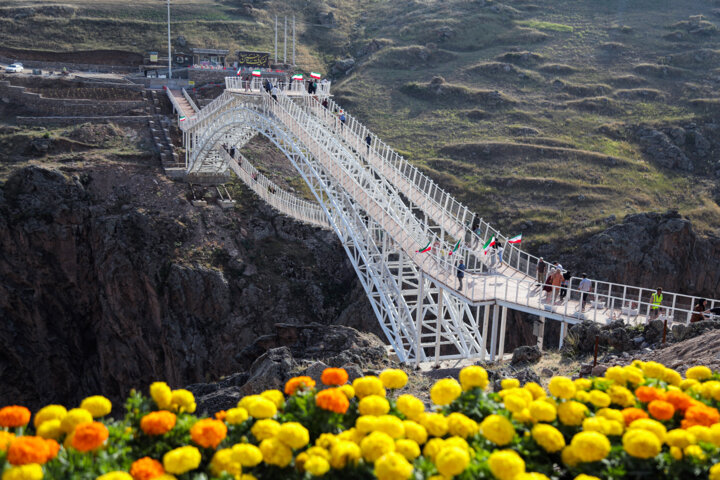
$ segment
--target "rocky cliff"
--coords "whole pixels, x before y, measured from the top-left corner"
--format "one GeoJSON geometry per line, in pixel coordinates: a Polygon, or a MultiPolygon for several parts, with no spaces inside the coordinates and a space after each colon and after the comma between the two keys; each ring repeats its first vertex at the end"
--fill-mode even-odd
{"type": "Polygon", "coordinates": [[[243,369],[249,359],[239,353],[260,336],[273,333],[275,324],[335,323],[339,317],[345,324],[373,332],[377,323],[342,248],[332,233],[300,224],[278,214],[246,193],[238,200],[242,207],[226,212],[217,207],[193,208],[186,199],[185,186],[170,182],[151,167],[129,162],[97,164],[75,171],[67,167],[63,171],[29,167],[15,171],[0,188],[0,371],[3,379],[0,404],[23,403],[33,408],[52,402],[73,404],[88,393],[102,393],[117,401],[131,389],[162,378],[175,387],[214,379],[243,369]]]}

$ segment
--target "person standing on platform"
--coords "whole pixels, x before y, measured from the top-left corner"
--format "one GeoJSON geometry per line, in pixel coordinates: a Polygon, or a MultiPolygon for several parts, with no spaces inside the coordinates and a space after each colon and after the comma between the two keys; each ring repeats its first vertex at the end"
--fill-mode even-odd
{"type": "Polygon", "coordinates": [[[545,273],[547,270],[547,264],[544,262],[543,257],[539,257],[537,264],[537,280],[538,284],[543,284],[545,280],[545,273]]]}
{"type": "Polygon", "coordinates": [[[466,267],[462,259],[460,259],[459,264],[457,267],[457,276],[459,284],[459,286],[458,291],[462,291],[463,284],[463,280],[465,273],[466,267]]]}

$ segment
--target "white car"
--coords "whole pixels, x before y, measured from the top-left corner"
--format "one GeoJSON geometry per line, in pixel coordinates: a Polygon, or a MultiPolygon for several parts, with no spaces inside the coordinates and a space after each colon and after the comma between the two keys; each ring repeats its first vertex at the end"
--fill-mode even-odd
{"type": "Polygon", "coordinates": [[[23,71],[24,69],[23,65],[19,63],[15,63],[10,65],[4,70],[9,73],[19,73],[23,71]]]}

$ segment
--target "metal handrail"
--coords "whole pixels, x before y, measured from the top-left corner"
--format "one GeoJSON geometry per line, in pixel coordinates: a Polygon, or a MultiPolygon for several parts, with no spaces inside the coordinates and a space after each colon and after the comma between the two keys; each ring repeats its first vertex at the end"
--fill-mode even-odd
{"type": "Polygon", "coordinates": [[[188,93],[184,87],[181,90],[183,95],[190,105],[196,113],[200,111],[200,110],[188,93]]]}

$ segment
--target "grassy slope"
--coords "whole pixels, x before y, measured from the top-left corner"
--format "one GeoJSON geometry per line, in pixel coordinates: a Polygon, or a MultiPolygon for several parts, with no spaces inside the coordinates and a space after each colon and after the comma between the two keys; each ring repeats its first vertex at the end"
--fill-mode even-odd
{"type": "MultiPolygon", "coordinates": [[[[452,0],[412,0],[264,1],[248,16],[241,12],[239,1],[181,0],[173,6],[175,23],[173,36],[181,34],[196,45],[271,49],[274,14],[298,13],[299,63],[307,69],[322,68],[334,59],[355,52],[373,38],[388,39],[390,43],[378,52],[358,58],[358,66],[334,88],[341,102],[392,145],[506,232],[515,233],[527,219],[534,224],[524,232],[531,245],[604,229],[603,217],[675,207],[709,231],[720,227],[720,207],[712,200],[715,183],[704,173],[690,175],[659,168],[641,150],[637,141],[628,135],[608,136],[599,127],[647,124],[664,126],[703,122],[703,113],[691,105],[691,99],[716,97],[711,71],[718,61],[696,61],[688,51],[719,48],[720,35],[711,31],[703,35],[687,35],[687,16],[702,13],[713,23],[712,9],[720,6],[709,0],[556,0],[535,4],[529,0],[482,1],[452,0]],[[613,166],[582,154],[517,154],[512,143],[542,143],[609,155],[621,159],[613,166]],[[664,78],[634,69],[640,63],[656,64],[669,54],[687,55],[687,59],[672,63],[681,70],[676,78],[664,78]],[[456,86],[447,97],[430,93],[426,83],[437,74],[456,86]],[[470,155],[467,148],[447,148],[452,145],[481,144],[494,141],[492,155],[470,155]],[[332,11],[339,26],[333,30],[315,26],[320,11],[332,11]],[[658,98],[626,98],[619,94],[634,87],[654,91],[658,98]],[[525,62],[503,60],[502,55],[529,50],[534,56],[525,62]],[[508,102],[498,105],[487,101],[487,91],[500,91],[508,102]],[[674,42],[662,37],[679,30],[686,38],[674,42]],[[519,135],[529,127],[539,132],[534,136],[519,135]],[[593,111],[586,105],[606,104],[593,111]]],[[[165,9],[147,0],[132,0],[123,3],[82,1],[66,2],[78,7],[73,20],[33,17],[15,22],[0,20],[0,42],[20,48],[122,48],[140,51],[163,47],[165,9]]],[[[482,152],[484,145],[469,148],[469,152],[482,152]]]]}

